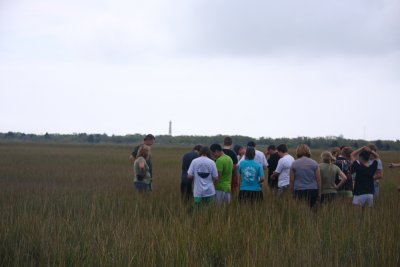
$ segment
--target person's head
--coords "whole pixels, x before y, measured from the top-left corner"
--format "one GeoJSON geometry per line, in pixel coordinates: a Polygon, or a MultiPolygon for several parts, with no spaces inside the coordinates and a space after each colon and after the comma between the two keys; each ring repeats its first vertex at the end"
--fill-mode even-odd
{"type": "Polygon", "coordinates": [[[193,147],[193,151],[198,152],[196,153],[200,153],[200,151],[202,147],[201,145],[197,145],[193,147]]]}
{"type": "Polygon", "coordinates": [[[359,155],[359,159],[361,163],[365,163],[369,161],[371,156],[371,152],[367,150],[363,150],[359,155]]]}
{"type": "Polygon", "coordinates": [[[255,151],[254,147],[247,147],[245,157],[245,159],[249,160],[253,160],[255,157],[255,151]]]}
{"type": "Polygon", "coordinates": [[[247,147],[251,147],[255,148],[256,147],[256,143],[254,141],[250,141],[247,143],[247,147]]]}
{"type": "Polygon", "coordinates": [[[149,146],[153,145],[154,141],[155,143],[155,137],[153,136],[155,135],[149,134],[145,136],[143,140],[145,145],[149,146]]]}
{"type": "Polygon", "coordinates": [[[200,154],[201,156],[205,156],[209,158],[211,158],[211,154],[210,149],[208,146],[202,146],[202,148],[200,150],[200,154]]]}
{"type": "Polygon", "coordinates": [[[341,151],[339,147],[335,147],[331,149],[331,152],[332,156],[337,157],[339,156],[341,151]]]}
{"type": "MultiPolygon", "coordinates": [[[[369,147],[370,150],[376,153],[377,151],[377,146],[374,144],[368,144],[367,147],[369,147]]],[[[370,153],[370,159],[375,159],[375,158],[374,154],[370,153]]]]}
{"type": "Polygon", "coordinates": [[[288,149],[286,144],[281,144],[277,146],[278,155],[281,157],[288,152],[288,149]]]}
{"type": "Polygon", "coordinates": [[[275,145],[269,145],[267,148],[266,154],[269,155],[274,154],[276,152],[276,148],[275,145]]]}
{"type": "Polygon", "coordinates": [[[150,146],[146,145],[142,145],[139,150],[137,155],[139,156],[137,157],[142,157],[146,159],[148,159],[148,158],[150,154],[150,148],[151,150],[150,146]]]}
{"type": "Polygon", "coordinates": [[[232,144],[232,138],[228,136],[224,138],[224,146],[229,146],[229,148],[232,144]]]}
{"type": "Polygon", "coordinates": [[[214,158],[218,158],[223,154],[222,147],[218,144],[212,144],[210,147],[210,149],[214,158]]]}
{"type": "Polygon", "coordinates": [[[330,164],[331,163],[335,161],[335,157],[333,156],[331,152],[327,151],[325,151],[321,153],[321,158],[322,162],[330,164]]]}
{"type": "Polygon", "coordinates": [[[344,147],[342,150],[342,154],[346,159],[350,159],[351,158],[351,154],[353,151],[353,149],[349,147],[344,147]]]}
{"type": "Polygon", "coordinates": [[[233,150],[238,156],[239,154],[239,150],[244,147],[240,146],[242,145],[235,144],[237,145],[234,145],[233,150]]]}
{"type": "Polygon", "coordinates": [[[297,159],[298,158],[302,158],[301,157],[305,156],[310,158],[311,156],[311,151],[309,147],[305,144],[301,144],[297,147],[296,152],[297,159]]]}

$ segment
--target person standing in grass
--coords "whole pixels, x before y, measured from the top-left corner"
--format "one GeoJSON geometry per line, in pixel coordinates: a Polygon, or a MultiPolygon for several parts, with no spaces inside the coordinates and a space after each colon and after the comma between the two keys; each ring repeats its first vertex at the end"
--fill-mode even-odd
{"type": "MultiPolygon", "coordinates": [[[[130,156],[129,157],[129,161],[130,159],[131,163],[134,163],[137,157],[139,150],[145,145],[150,147],[154,144],[155,140],[155,139],[154,135],[150,134],[149,134],[145,136],[142,144],[136,146],[133,150],[130,156]]],[[[152,177],[152,163],[151,154],[149,154],[147,159],[146,161],[149,168],[150,174],[152,177]]]]}
{"type": "Polygon", "coordinates": [[[231,158],[223,152],[222,147],[218,144],[214,144],[209,147],[213,156],[216,160],[216,164],[218,173],[218,180],[216,183],[216,200],[217,204],[222,204],[226,203],[229,204],[231,200],[231,187],[233,167],[233,162],[231,158]]]}
{"type": "Polygon", "coordinates": [[[247,147],[251,147],[255,149],[255,160],[261,164],[263,168],[264,172],[268,171],[267,170],[268,164],[268,162],[266,158],[264,153],[263,152],[256,149],[256,143],[254,141],[250,141],[247,143],[247,147]]]}
{"type": "Polygon", "coordinates": [[[306,144],[302,144],[297,147],[296,151],[297,159],[293,162],[290,173],[290,187],[291,191],[295,190],[294,191],[295,198],[300,199],[306,200],[311,208],[313,208],[321,194],[321,179],[319,166],[317,162],[311,158],[311,150],[306,144]]]}
{"type": "Polygon", "coordinates": [[[239,202],[249,202],[252,204],[255,202],[263,200],[263,194],[261,184],[264,180],[264,171],[262,167],[258,162],[254,160],[255,156],[255,148],[249,147],[246,151],[245,159],[240,162],[238,167],[239,175],[240,190],[239,195],[239,202]]]}
{"type": "Polygon", "coordinates": [[[374,200],[374,182],[375,176],[378,166],[378,161],[376,160],[370,161],[371,154],[373,154],[375,159],[379,159],[379,155],[375,151],[371,150],[368,146],[365,146],[356,150],[351,153],[351,158],[353,162],[352,168],[352,172],[355,173],[355,177],[353,195],[353,204],[357,206],[365,206],[372,207],[374,200]]]}
{"type": "Polygon", "coordinates": [[[274,181],[275,179],[278,190],[278,196],[281,196],[284,192],[288,190],[290,182],[290,170],[293,163],[295,161],[293,157],[288,153],[288,149],[286,145],[284,144],[280,144],[277,148],[277,153],[279,157],[277,167],[273,173],[271,177],[274,181]]]}
{"type": "Polygon", "coordinates": [[[137,156],[134,162],[134,185],[136,189],[140,192],[147,192],[151,191],[151,187],[152,177],[150,173],[150,169],[147,163],[148,158],[150,154],[150,146],[144,145],[142,145],[137,154],[137,156]]]}
{"type": "Polygon", "coordinates": [[[374,175],[374,198],[376,198],[379,196],[380,190],[380,181],[382,180],[383,176],[383,166],[382,161],[378,158],[376,158],[373,152],[377,153],[377,149],[376,145],[372,144],[368,144],[368,146],[371,151],[370,164],[372,164],[374,160],[376,160],[378,165],[377,164],[377,169],[374,175]]]}
{"type": "MultiPolygon", "coordinates": [[[[354,151],[349,147],[342,147],[341,151],[335,161],[335,163],[346,176],[347,178],[345,182],[342,186],[338,186],[337,191],[337,195],[340,196],[351,199],[353,196],[353,180],[351,170],[352,163],[351,160],[351,153],[354,151]]],[[[336,177],[336,184],[340,184],[341,180],[339,178],[341,177],[336,177]]]]}
{"type": "Polygon", "coordinates": [[[277,189],[278,187],[278,179],[272,176],[276,169],[278,165],[278,162],[280,159],[281,158],[279,152],[278,154],[277,148],[273,145],[269,145],[267,148],[266,154],[269,156],[267,160],[268,164],[268,185],[269,185],[271,189],[277,189]]]}
{"type": "Polygon", "coordinates": [[[194,186],[193,190],[194,202],[195,207],[199,207],[204,204],[208,204],[214,202],[216,191],[215,193],[214,181],[218,180],[218,173],[216,165],[214,161],[210,159],[211,155],[209,147],[205,146],[200,149],[200,157],[193,159],[189,167],[188,172],[188,179],[194,179],[194,186]]]}
{"type": "Polygon", "coordinates": [[[232,179],[231,184],[231,193],[235,193],[237,189],[238,185],[237,174],[237,167],[238,161],[237,154],[231,149],[232,145],[232,138],[230,137],[225,137],[224,139],[224,143],[223,152],[231,158],[233,163],[232,179]]]}
{"type": "Polygon", "coordinates": [[[193,184],[193,180],[188,178],[188,172],[191,162],[195,159],[199,157],[200,151],[202,147],[201,145],[196,145],[192,150],[184,155],[182,159],[182,167],[181,182],[180,186],[181,196],[182,201],[186,203],[190,201],[193,196],[193,192],[192,188],[193,184]]]}
{"type": "Polygon", "coordinates": [[[341,187],[347,180],[347,176],[342,172],[338,166],[334,164],[336,158],[328,151],[324,151],[321,155],[322,164],[321,162],[319,165],[321,177],[321,200],[320,198],[321,203],[326,203],[330,202],[334,200],[337,194],[337,188],[341,187]],[[336,185],[335,181],[337,177],[341,178],[340,182],[336,185]]]}

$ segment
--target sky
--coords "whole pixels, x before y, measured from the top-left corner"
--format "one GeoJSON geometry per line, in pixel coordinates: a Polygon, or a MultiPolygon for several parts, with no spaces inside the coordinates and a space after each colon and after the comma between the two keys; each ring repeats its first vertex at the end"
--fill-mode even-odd
{"type": "Polygon", "coordinates": [[[400,86],[400,1],[396,0],[303,0],[258,1],[220,0],[128,0],[0,0],[0,132],[49,133],[101,133],[120,135],[139,133],[167,134],[170,120],[173,135],[243,135],[255,137],[308,137],[341,136],[352,139],[391,140],[400,139],[399,110],[400,86]]]}

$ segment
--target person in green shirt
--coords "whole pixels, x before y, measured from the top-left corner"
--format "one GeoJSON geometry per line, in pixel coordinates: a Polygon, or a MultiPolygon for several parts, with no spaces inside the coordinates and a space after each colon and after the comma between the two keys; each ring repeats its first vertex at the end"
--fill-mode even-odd
{"type": "Polygon", "coordinates": [[[212,144],[210,148],[212,155],[216,160],[216,164],[218,173],[218,180],[215,185],[216,193],[216,203],[221,204],[225,203],[229,204],[231,200],[231,187],[233,167],[233,161],[229,156],[224,153],[222,147],[218,144],[212,144]]]}
{"type": "Polygon", "coordinates": [[[342,172],[338,166],[334,164],[335,158],[329,151],[325,151],[321,154],[321,158],[322,162],[319,165],[321,177],[321,184],[322,182],[321,191],[321,203],[327,202],[331,202],[336,196],[337,192],[337,188],[341,187],[347,180],[347,176],[342,172]],[[340,177],[340,183],[336,185],[335,181],[337,177],[340,177]]]}

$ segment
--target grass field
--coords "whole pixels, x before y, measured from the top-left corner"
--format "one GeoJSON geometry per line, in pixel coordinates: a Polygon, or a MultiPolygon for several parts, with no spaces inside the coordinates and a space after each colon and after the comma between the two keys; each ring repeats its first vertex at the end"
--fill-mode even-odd
{"type": "MultiPolygon", "coordinates": [[[[181,204],[179,191],[181,158],[188,148],[153,147],[154,189],[150,195],[139,195],[132,187],[132,173],[128,158],[132,146],[104,146],[7,143],[0,146],[0,266],[233,266],[400,266],[400,194],[395,190],[400,181],[400,169],[385,169],[381,189],[381,194],[373,209],[363,210],[352,206],[349,201],[342,200],[319,208],[314,213],[305,206],[290,199],[277,199],[264,187],[264,202],[257,206],[238,205],[235,199],[230,207],[209,207],[194,212],[191,207],[181,204]]],[[[386,152],[381,154],[385,166],[392,161],[400,162],[400,153],[386,152]]],[[[314,151],[314,157],[318,156],[320,151],[314,151]]]]}

